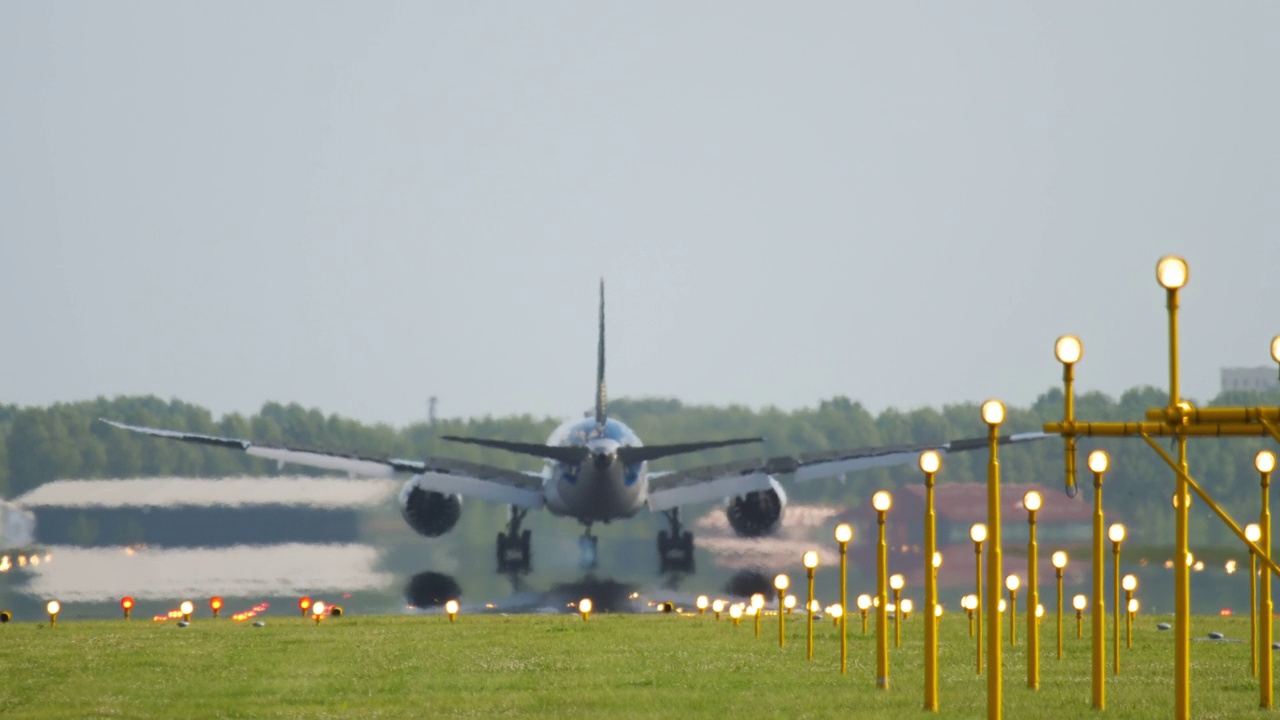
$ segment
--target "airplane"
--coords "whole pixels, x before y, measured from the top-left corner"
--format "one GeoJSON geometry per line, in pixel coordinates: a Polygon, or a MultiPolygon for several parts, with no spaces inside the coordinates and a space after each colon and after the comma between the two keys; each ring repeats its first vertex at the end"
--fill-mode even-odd
{"type": "MultiPolygon", "coordinates": [[[[767,536],[780,525],[786,505],[786,492],[775,476],[789,474],[796,483],[853,471],[915,462],[922,451],[959,452],[988,447],[987,437],[905,446],[881,447],[748,459],[672,472],[649,472],[650,461],[715,448],[760,443],[759,436],[645,446],[629,427],[606,413],[604,280],[600,284],[599,327],[594,415],[560,424],[544,444],[444,435],[445,440],[493,448],[544,459],[544,469],[540,473],[522,472],[445,458],[405,459],[369,457],[322,450],[261,444],[246,440],[138,426],[100,419],[115,427],[156,437],[239,450],[256,457],[373,477],[409,476],[397,496],[401,512],[409,527],[425,537],[439,537],[452,529],[460,518],[463,496],[509,505],[506,530],[497,534],[496,557],[499,572],[528,572],[531,566],[531,532],[521,526],[529,511],[543,508],[553,515],[572,518],[585,527],[579,542],[581,567],[588,569],[596,567],[597,541],[591,526],[632,517],[644,509],[664,516],[669,526],[656,535],[661,572],[694,572],[694,536],[681,525],[680,507],[707,501],[724,501],[729,524],[740,537],[767,536]]],[[[1049,437],[1041,431],[1000,436],[1000,444],[1019,443],[1049,437]]]]}

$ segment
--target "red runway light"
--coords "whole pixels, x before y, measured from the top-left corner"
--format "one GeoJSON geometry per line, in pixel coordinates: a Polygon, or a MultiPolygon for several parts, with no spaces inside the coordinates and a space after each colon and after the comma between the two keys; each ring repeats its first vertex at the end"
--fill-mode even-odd
{"type": "Polygon", "coordinates": [[[308,596],[304,596],[299,599],[298,604],[304,618],[312,604],[312,599],[308,596]]]}
{"type": "Polygon", "coordinates": [[[219,612],[223,606],[223,599],[219,596],[215,596],[210,599],[209,604],[215,618],[219,617],[219,612]]]}
{"type": "Polygon", "coordinates": [[[1230,608],[1222,608],[1219,614],[1224,617],[1229,616],[1233,613],[1230,608]]]}
{"type": "Polygon", "coordinates": [[[120,601],[120,605],[123,611],[124,617],[126,620],[130,619],[131,611],[134,606],[134,599],[130,596],[124,596],[120,601]]]}

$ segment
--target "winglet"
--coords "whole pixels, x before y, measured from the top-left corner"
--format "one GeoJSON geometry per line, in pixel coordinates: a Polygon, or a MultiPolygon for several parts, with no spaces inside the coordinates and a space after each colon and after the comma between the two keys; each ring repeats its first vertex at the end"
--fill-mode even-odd
{"type": "Polygon", "coordinates": [[[601,276],[600,283],[599,325],[598,354],[595,412],[596,427],[603,429],[607,421],[606,403],[607,395],[605,380],[605,315],[604,292],[604,280],[601,276]]]}

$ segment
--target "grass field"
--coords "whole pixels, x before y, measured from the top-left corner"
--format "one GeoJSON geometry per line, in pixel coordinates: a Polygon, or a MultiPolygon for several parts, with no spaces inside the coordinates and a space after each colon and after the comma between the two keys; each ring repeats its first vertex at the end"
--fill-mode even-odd
{"type": "MultiPolygon", "coordinates": [[[[831,621],[819,622],[814,661],[806,660],[804,616],[791,615],[785,651],[778,648],[776,617],[766,617],[758,640],[749,621],[734,629],[727,618],[657,615],[596,615],[585,623],[575,616],[463,616],[453,626],[442,616],[333,617],[317,627],[299,617],[266,616],[267,627],[199,618],[188,628],[142,621],[61,621],[53,630],[45,623],[11,623],[0,627],[0,715],[19,718],[346,717],[762,718],[878,718],[931,717],[922,708],[922,622],[914,616],[904,624],[902,648],[891,648],[891,689],[874,689],[875,635],[862,636],[856,615],[850,623],[849,675],[838,674],[839,638],[831,621]]],[[[1020,616],[1019,647],[1009,649],[1005,625],[1004,718],[1096,718],[1090,704],[1087,616],[1084,639],[1076,640],[1074,616],[1065,621],[1067,659],[1057,661],[1053,618],[1043,623],[1041,689],[1026,689],[1025,627],[1020,616]]],[[[1216,630],[1242,640],[1192,643],[1192,705],[1194,718],[1258,717],[1258,685],[1250,672],[1247,617],[1193,619],[1193,639],[1216,630]]],[[[1112,676],[1108,643],[1107,717],[1164,718],[1172,716],[1172,631],[1156,631],[1157,617],[1138,617],[1132,650],[1122,649],[1122,675],[1112,676]]],[[[974,648],[963,614],[941,621],[940,715],[957,718],[986,717],[986,680],[975,675],[974,648]]]]}

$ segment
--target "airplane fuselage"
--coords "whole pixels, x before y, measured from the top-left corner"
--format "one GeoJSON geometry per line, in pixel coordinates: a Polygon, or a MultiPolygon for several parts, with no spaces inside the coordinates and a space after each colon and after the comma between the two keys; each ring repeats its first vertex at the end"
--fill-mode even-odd
{"type": "Polygon", "coordinates": [[[602,428],[592,419],[565,423],[555,430],[547,440],[548,445],[585,447],[591,452],[580,464],[548,461],[545,467],[543,488],[547,509],[555,515],[572,517],[586,524],[630,517],[644,507],[647,496],[647,462],[624,464],[616,457],[619,447],[643,445],[635,433],[623,423],[614,419],[607,419],[602,428]]]}

